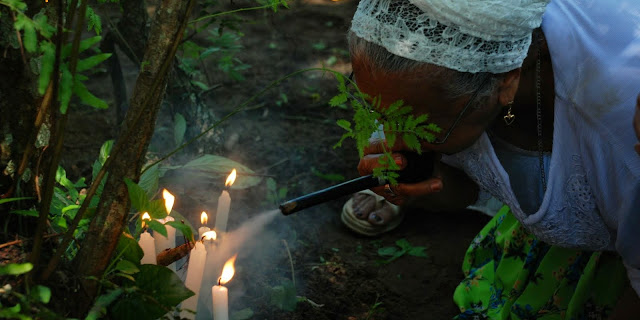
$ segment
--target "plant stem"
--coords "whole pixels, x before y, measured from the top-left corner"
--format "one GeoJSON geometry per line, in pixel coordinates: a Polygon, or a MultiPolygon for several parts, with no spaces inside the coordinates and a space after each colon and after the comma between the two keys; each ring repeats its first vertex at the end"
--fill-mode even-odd
{"type": "Polygon", "coordinates": [[[289,259],[291,270],[291,274],[293,286],[295,288],[296,286],[294,268],[294,266],[291,253],[287,242],[286,239],[282,239],[284,245],[286,249],[289,259]]]}

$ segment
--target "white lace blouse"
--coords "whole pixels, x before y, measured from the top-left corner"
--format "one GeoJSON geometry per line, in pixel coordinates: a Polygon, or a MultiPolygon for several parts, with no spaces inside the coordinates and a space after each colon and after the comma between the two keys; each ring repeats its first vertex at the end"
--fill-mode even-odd
{"type": "MultiPolygon", "coordinates": [[[[640,294],[640,200],[640,158],[633,147],[637,140],[632,125],[636,97],[640,92],[640,2],[627,0],[554,0],[547,8],[542,25],[552,58],[556,94],[555,101],[553,145],[547,176],[547,189],[537,210],[524,212],[514,192],[509,176],[501,164],[487,135],[483,134],[473,146],[457,154],[445,157],[443,161],[463,169],[483,190],[510,207],[516,218],[530,231],[543,241],[558,246],[591,250],[616,250],[623,257],[635,290],[640,294]]],[[[539,171],[530,173],[539,175],[539,171]]]]}

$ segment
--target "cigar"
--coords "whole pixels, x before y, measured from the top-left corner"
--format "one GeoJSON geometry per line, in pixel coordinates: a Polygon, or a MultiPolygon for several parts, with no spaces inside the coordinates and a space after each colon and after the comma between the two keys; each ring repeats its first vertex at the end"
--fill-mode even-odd
{"type": "MultiPolygon", "coordinates": [[[[388,182],[384,179],[379,178],[372,175],[367,175],[299,197],[280,204],[279,208],[283,215],[289,215],[304,209],[364,190],[387,184],[388,182]]],[[[411,152],[402,152],[408,162],[406,168],[399,172],[398,182],[412,183],[424,180],[430,177],[433,171],[433,153],[419,154],[411,152]]]]}

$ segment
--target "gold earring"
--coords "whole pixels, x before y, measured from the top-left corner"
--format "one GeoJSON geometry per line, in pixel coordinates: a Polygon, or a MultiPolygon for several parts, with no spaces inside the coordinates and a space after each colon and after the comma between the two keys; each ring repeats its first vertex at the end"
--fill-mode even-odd
{"type": "Polygon", "coordinates": [[[514,102],[515,101],[511,101],[507,104],[508,108],[507,113],[503,118],[507,126],[510,126],[513,122],[515,118],[515,115],[511,113],[512,109],[512,106],[514,102]]]}

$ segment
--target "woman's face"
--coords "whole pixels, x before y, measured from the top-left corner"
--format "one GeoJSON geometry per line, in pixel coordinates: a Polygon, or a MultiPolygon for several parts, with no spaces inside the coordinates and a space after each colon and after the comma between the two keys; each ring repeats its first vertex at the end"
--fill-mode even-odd
{"type": "MultiPolygon", "coordinates": [[[[385,108],[397,100],[403,100],[405,105],[411,106],[415,116],[426,114],[430,115],[427,122],[436,124],[442,129],[441,133],[437,134],[438,140],[444,139],[445,134],[452,126],[465,105],[470,100],[471,95],[461,97],[453,99],[449,99],[442,94],[442,88],[439,84],[438,79],[429,79],[411,72],[389,74],[374,70],[355,57],[352,62],[355,81],[362,92],[372,97],[380,96],[381,100],[380,107],[385,108]]],[[[444,144],[431,144],[425,141],[421,143],[423,150],[430,150],[446,154],[456,153],[472,145],[496,117],[500,113],[501,109],[497,102],[497,97],[492,96],[487,100],[487,105],[480,108],[469,107],[444,144]]]]}

